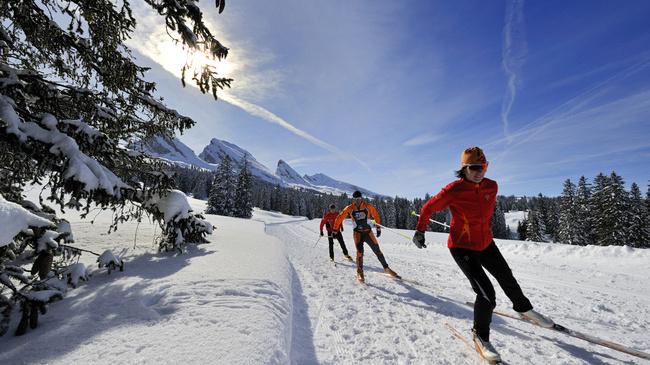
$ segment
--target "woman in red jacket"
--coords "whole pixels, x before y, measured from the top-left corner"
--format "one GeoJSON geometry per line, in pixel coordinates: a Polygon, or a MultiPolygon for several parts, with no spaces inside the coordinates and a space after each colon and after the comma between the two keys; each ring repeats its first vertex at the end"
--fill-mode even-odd
{"type": "Polygon", "coordinates": [[[323,227],[325,226],[327,230],[328,235],[329,247],[329,252],[330,260],[334,262],[334,253],[333,249],[334,243],[334,237],[338,240],[344,256],[348,261],[353,261],[348,252],[342,235],[343,228],[342,226],[339,232],[334,233],[332,228],[335,220],[339,213],[336,209],[335,203],[329,206],[329,211],[324,214],[321,220],[320,225],[320,237],[324,236],[323,227]]]}
{"type": "Polygon", "coordinates": [[[473,337],[477,348],[486,359],[497,362],[501,358],[489,341],[490,324],[493,310],[496,305],[494,288],[483,268],[487,270],[497,281],[513,304],[513,307],[523,318],[545,327],[552,327],[554,322],[534,311],[530,302],[523,293],[512,272],[493,240],[491,225],[491,220],[495,206],[498,187],[496,182],[484,177],[488,163],[482,150],[476,146],[464,150],[461,156],[461,168],[457,173],[459,179],[447,185],[436,195],[426,202],[421,211],[413,241],[418,248],[426,247],[424,234],[432,213],[449,207],[452,215],[448,245],[452,256],[469,281],[475,293],[473,337]]]}

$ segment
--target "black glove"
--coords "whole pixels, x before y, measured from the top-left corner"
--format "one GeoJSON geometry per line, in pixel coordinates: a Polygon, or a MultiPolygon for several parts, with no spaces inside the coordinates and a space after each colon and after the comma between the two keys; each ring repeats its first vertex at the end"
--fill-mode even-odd
{"type": "Polygon", "coordinates": [[[416,231],[413,237],[413,242],[419,249],[428,247],[425,244],[425,233],[420,231],[416,231]]]}
{"type": "Polygon", "coordinates": [[[320,231],[320,236],[323,237],[324,235],[323,231],[320,231]]]}
{"type": "Polygon", "coordinates": [[[381,235],[381,228],[378,226],[377,225],[376,232],[376,237],[380,237],[381,235]]]}

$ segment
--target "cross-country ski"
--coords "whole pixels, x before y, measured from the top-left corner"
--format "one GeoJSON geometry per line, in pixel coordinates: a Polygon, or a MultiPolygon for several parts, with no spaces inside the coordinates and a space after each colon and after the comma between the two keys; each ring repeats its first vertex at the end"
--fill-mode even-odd
{"type": "MultiPolygon", "coordinates": [[[[647,360],[650,360],[650,353],[648,353],[630,348],[621,344],[606,340],[601,339],[596,336],[583,333],[566,327],[556,323],[554,323],[552,327],[541,327],[552,330],[598,345],[606,347],[647,360]]],[[[538,326],[540,325],[531,321],[516,315],[496,310],[493,313],[500,316],[525,322],[538,326]]],[[[474,305],[470,302],[465,302],[469,307],[474,305]]]]}

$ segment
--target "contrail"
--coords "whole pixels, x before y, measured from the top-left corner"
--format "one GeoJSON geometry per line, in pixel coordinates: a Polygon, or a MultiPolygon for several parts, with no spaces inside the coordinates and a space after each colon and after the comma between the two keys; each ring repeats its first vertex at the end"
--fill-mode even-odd
{"type": "Polygon", "coordinates": [[[526,58],[527,50],[527,45],[525,39],[523,9],[523,0],[512,0],[507,2],[505,19],[503,33],[504,39],[502,53],[502,66],[507,78],[507,90],[502,103],[501,112],[501,117],[504,134],[510,143],[511,139],[509,132],[509,116],[516,97],[518,87],[520,83],[520,73],[526,58]]]}
{"type": "Polygon", "coordinates": [[[347,153],[332,145],[327,143],[296,127],[287,121],[268,110],[260,106],[241,99],[229,94],[222,92],[219,96],[221,100],[222,100],[241,109],[250,114],[260,118],[268,122],[278,125],[296,135],[308,141],[345,159],[351,159],[355,161],[365,168],[369,172],[371,171],[369,167],[366,163],[352,155],[347,153]]]}

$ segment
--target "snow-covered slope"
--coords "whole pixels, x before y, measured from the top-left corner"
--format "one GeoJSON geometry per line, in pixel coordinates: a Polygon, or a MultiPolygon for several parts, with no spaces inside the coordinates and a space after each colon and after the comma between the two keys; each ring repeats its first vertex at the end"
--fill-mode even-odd
{"type": "Polygon", "coordinates": [[[193,166],[211,170],[215,170],[223,158],[227,155],[233,160],[236,169],[243,163],[244,157],[248,159],[252,175],[263,181],[273,184],[309,189],[335,195],[346,193],[350,195],[356,190],[360,190],[367,196],[379,196],[381,195],[349,183],[339,181],[322,174],[318,174],[310,176],[302,176],[283,160],[279,160],[277,166],[275,174],[271,172],[268,168],[256,160],[254,156],[244,149],[230,142],[213,138],[208,146],[197,156],[194,151],[177,139],[159,136],[144,142],[137,142],[131,146],[137,150],[141,150],[150,155],[168,160],[184,166],[193,166]]]}
{"type": "MultiPolygon", "coordinates": [[[[318,221],[255,209],[253,221],[210,215],[205,217],[217,227],[207,244],[201,245],[182,255],[160,254],[150,247],[157,231],[147,222],[126,223],[116,234],[106,235],[112,212],[98,215],[93,226],[73,213],[64,215],[70,220],[79,247],[100,252],[104,249],[126,252],[126,271],[108,274],[96,268],[92,255],[84,255],[81,260],[93,268],[93,278],[70,292],[64,300],[50,305],[48,314],[40,317],[38,328],[19,338],[8,334],[0,339],[0,364],[35,363],[60,364],[83,363],[105,364],[128,363],[148,364],[209,363],[240,364],[482,364],[476,353],[451,334],[444,323],[448,323],[469,337],[473,314],[464,303],[475,299],[469,283],[447,252],[447,234],[426,232],[428,248],[419,250],[408,240],[390,230],[385,230],[379,242],[390,266],[407,280],[398,282],[381,274],[381,266],[370,249],[365,252],[366,286],[355,283],[355,264],[343,261],[339,246],[335,246],[336,267],[329,262],[327,244],[318,238],[318,221]]],[[[496,242],[534,308],[570,328],[650,353],[650,282],[647,271],[650,251],[623,247],[585,247],[503,240],[496,242]]],[[[491,340],[508,364],[648,364],[645,360],[514,320],[493,317],[491,340]]],[[[497,310],[511,312],[509,300],[497,289],[497,310]]],[[[351,228],[343,231],[348,250],[354,253],[351,228]]],[[[190,200],[195,211],[204,210],[204,201],[190,200]]],[[[14,330],[19,315],[17,311],[11,325],[14,330]]],[[[401,234],[412,236],[412,231],[399,230],[401,234]]]]}
{"type": "Polygon", "coordinates": [[[320,173],[309,176],[310,175],[304,175],[304,179],[309,183],[314,186],[319,187],[328,187],[347,192],[353,192],[357,190],[361,191],[365,196],[381,196],[381,195],[361,187],[334,179],[324,174],[320,173]]]}
{"type": "Polygon", "coordinates": [[[156,136],[145,141],[135,143],[132,148],[143,151],[149,155],[165,159],[187,167],[192,166],[212,170],[216,169],[217,165],[208,163],[197,156],[196,155],[193,150],[176,138],[171,138],[163,136],[156,136]]]}
{"type": "Polygon", "coordinates": [[[199,155],[200,158],[209,163],[215,164],[219,164],[225,156],[229,156],[233,161],[235,167],[239,167],[243,162],[245,157],[248,161],[252,175],[264,181],[275,184],[280,183],[280,179],[276,176],[265,166],[260,163],[247,151],[236,145],[229,142],[213,138],[208,146],[207,145],[199,155]]]}
{"type": "Polygon", "coordinates": [[[520,222],[526,219],[527,212],[523,211],[510,211],[504,213],[506,224],[510,229],[512,236],[511,238],[515,239],[518,238],[517,228],[520,222]]]}

